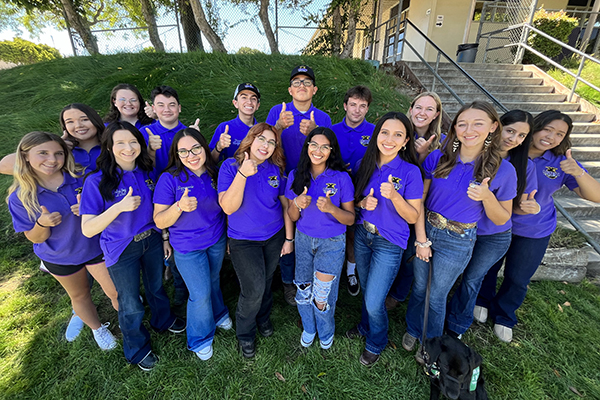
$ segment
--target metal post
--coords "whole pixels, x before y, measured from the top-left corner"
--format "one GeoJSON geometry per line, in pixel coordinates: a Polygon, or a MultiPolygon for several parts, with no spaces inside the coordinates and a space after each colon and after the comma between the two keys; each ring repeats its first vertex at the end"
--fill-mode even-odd
{"type": "Polygon", "coordinates": [[[279,48],[278,31],[279,27],[278,20],[278,0],[275,0],[275,38],[277,46],[277,48],[279,48]]]}
{"type": "Polygon", "coordinates": [[[72,47],[74,57],[78,55],[76,49],[71,31],[69,22],[68,21],[66,13],[63,8],[63,16],[65,21],[68,34],[70,42],[72,47]]]}
{"type": "Polygon", "coordinates": [[[403,27],[403,33],[404,33],[400,51],[400,60],[403,60],[404,45],[406,41],[406,37],[407,25],[405,21],[405,20],[402,21],[403,27]]]}
{"type": "Polygon", "coordinates": [[[486,14],[487,12],[487,8],[488,2],[484,2],[479,22],[478,32],[477,34],[476,41],[478,44],[481,36],[482,29],[485,19],[486,14]]]}
{"type": "Polygon", "coordinates": [[[529,33],[529,27],[532,23],[537,7],[538,0],[535,0],[531,2],[530,13],[527,24],[523,28],[523,29],[515,57],[513,63],[514,64],[521,64],[524,53],[524,49],[522,46],[527,40],[529,33]]]}
{"type": "Polygon", "coordinates": [[[569,96],[567,100],[570,103],[574,94],[583,68],[586,57],[582,56],[577,75],[574,82],[569,96]]]}
{"type": "Polygon", "coordinates": [[[491,35],[489,35],[487,39],[486,46],[485,48],[483,57],[482,61],[485,65],[487,57],[487,53],[489,48],[491,37],[491,35]]]}
{"type": "Polygon", "coordinates": [[[401,23],[401,7],[399,3],[397,18],[396,29],[394,38],[393,55],[394,56],[393,61],[394,65],[396,64],[398,60],[397,56],[398,52],[398,47],[399,31],[401,23]]]}
{"type": "MultiPolygon", "coordinates": [[[[472,0],[471,3],[467,17],[467,20],[465,25],[465,29],[463,37],[463,42],[461,43],[467,43],[468,41],[470,31],[474,13],[476,2],[476,0],[472,0]]],[[[480,24],[481,26],[481,22],[480,20],[480,24]]]]}
{"type": "Polygon", "coordinates": [[[176,2],[174,2],[174,7],[176,19],[178,36],[179,40],[180,53],[183,53],[183,48],[182,43],[180,21],[178,10],[178,3],[176,2]]]}

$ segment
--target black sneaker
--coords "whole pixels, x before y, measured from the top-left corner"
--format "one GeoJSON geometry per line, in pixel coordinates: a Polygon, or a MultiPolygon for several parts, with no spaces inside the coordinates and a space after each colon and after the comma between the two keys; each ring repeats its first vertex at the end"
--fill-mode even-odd
{"type": "Polygon", "coordinates": [[[151,351],[137,364],[140,369],[144,371],[151,371],[156,365],[158,361],[158,357],[151,351]]]}
{"type": "Polygon", "coordinates": [[[347,276],[348,281],[347,288],[348,291],[351,296],[356,296],[358,295],[360,291],[360,287],[358,279],[358,277],[356,274],[352,274],[347,276]]]}
{"type": "Polygon", "coordinates": [[[257,325],[257,328],[260,334],[264,337],[269,337],[273,335],[274,331],[274,330],[273,326],[270,320],[267,320],[266,322],[257,325]]]}
{"type": "Polygon", "coordinates": [[[168,329],[169,332],[178,334],[184,332],[186,328],[186,321],[180,317],[176,317],[175,321],[173,323],[168,329]]]}
{"type": "Polygon", "coordinates": [[[365,366],[370,367],[377,362],[380,356],[377,354],[372,353],[365,349],[361,355],[359,360],[361,364],[365,366]]]}
{"type": "Polygon", "coordinates": [[[255,341],[238,341],[239,348],[244,358],[253,358],[255,355],[256,350],[255,349],[255,341]]]}
{"type": "Polygon", "coordinates": [[[345,336],[349,339],[361,339],[364,337],[360,332],[357,326],[356,326],[346,331],[345,336]]]}

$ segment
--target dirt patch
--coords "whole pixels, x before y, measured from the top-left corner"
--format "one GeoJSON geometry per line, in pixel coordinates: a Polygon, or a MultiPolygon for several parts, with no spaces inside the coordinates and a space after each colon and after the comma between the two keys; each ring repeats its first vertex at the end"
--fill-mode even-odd
{"type": "Polygon", "coordinates": [[[22,274],[20,275],[13,275],[8,277],[0,283],[0,295],[5,293],[9,293],[15,291],[19,287],[20,287],[23,282],[31,277],[31,274],[22,274]]]}
{"type": "Polygon", "coordinates": [[[7,62],[0,60],[0,70],[5,69],[9,69],[14,67],[18,65],[13,63],[7,62]]]}

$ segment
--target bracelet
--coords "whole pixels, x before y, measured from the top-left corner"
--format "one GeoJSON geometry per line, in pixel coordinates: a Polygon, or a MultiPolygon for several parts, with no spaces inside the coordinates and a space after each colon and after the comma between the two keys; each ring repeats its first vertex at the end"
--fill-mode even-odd
{"type": "Polygon", "coordinates": [[[299,212],[301,213],[302,212],[302,208],[297,204],[296,200],[298,196],[295,198],[294,198],[293,202],[296,207],[297,207],[299,212]]]}
{"type": "Polygon", "coordinates": [[[238,172],[238,173],[246,179],[247,179],[247,175],[246,177],[239,169],[238,172]]]}
{"type": "Polygon", "coordinates": [[[427,241],[423,242],[418,242],[420,241],[415,240],[415,247],[428,248],[432,245],[432,243],[428,238],[427,241]]]}
{"type": "Polygon", "coordinates": [[[540,203],[537,203],[539,208],[537,212],[536,212],[531,215],[536,215],[540,213],[541,211],[541,205],[538,204],[540,203]]]}
{"type": "Polygon", "coordinates": [[[214,150],[219,153],[221,153],[223,149],[219,150],[217,145],[215,145],[215,149],[214,150]]]}
{"type": "Polygon", "coordinates": [[[573,177],[578,178],[579,178],[583,177],[586,171],[584,171],[586,170],[582,168],[582,173],[579,175],[573,177]]]}
{"type": "Polygon", "coordinates": [[[289,242],[293,243],[295,239],[290,239],[286,238],[285,241],[287,242],[289,242]]]}
{"type": "Polygon", "coordinates": [[[176,204],[176,206],[179,212],[182,212],[183,211],[180,206],[179,203],[179,201],[177,201],[176,204]]]}
{"type": "Polygon", "coordinates": [[[47,226],[43,226],[43,225],[39,223],[39,217],[36,221],[36,224],[43,228],[50,228],[47,226]]]}
{"type": "Polygon", "coordinates": [[[360,208],[364,210],[366,209],[363,205],[364,197],[363,200],[362,199],[359,203],[360,208]]]}
{"type": "Polygon", "coordinates": [[[168,238],[164,239],[166,238],[163,238],[163,242],[167,242],[170,240],[168,238]]]}

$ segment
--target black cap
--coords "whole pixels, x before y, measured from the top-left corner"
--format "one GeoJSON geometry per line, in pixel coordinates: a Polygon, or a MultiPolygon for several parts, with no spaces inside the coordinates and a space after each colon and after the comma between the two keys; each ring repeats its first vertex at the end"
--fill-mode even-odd
{"type": "Polygon", "coordinates": [[[309,67],[305,65],[301,65],[294,68],[291,73],[290,80],[291,81],[295,76],[300,75],[305,75],[311,78],[314,84],[315,82],[316,84],[315,77],[313,70],[309,67]]]}
{"type": "Polygon", "coordinates": [[[241,91],[245,90],[249,90],[255,93],[257,97],[257,98],[260,102],[260,97],[261,97],[259,89],[254,85],[251,83],[247,82],[245,83],[239,84],[236,88],[234,93],[233,100],[236,100],[237,96],[241,91]]]}

